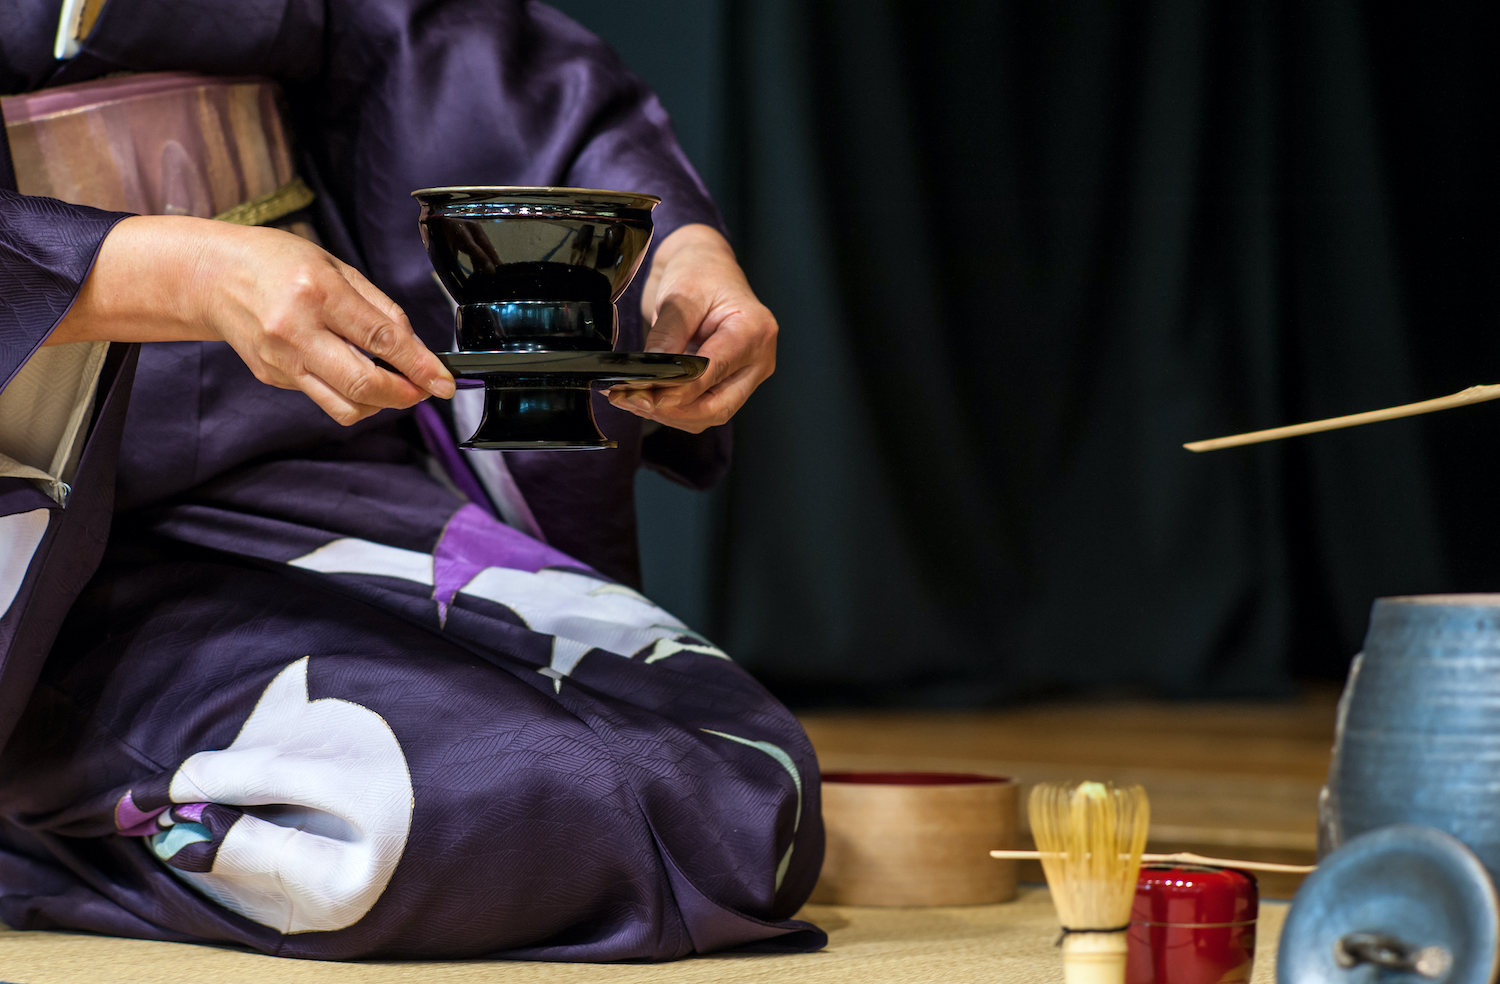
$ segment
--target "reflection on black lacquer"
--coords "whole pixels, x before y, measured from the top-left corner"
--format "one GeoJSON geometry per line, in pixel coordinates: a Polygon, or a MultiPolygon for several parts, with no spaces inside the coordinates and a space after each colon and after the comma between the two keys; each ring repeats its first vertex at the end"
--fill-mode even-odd
{"type": "MultiPolygon", "coordinates": [[[[423,207],[418,227],[436,273],[457,304],[456,333],[457,353],[610,353],[617,339],[618,319],[615,304],[639,268],[652,236],[651,210],[660,201],[652,196],[619,192],[550,188],[467,187],[428,189],[413,193],[423,207]]],[[[459,373],[486,381],[485,416],[474,436],[461,446],[483,448],[595,448],[615,446],[598,431],[590,404],[591,387],[608,374],[603,367],[591,372],[520,376],[497,356],[487,370],[459,373]]]]}

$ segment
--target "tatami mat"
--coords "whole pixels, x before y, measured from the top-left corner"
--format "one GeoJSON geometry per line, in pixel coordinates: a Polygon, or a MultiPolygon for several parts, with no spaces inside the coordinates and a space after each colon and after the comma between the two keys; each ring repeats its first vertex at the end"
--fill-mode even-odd
{"type": "MultiPolygon", "coordinates": [[[[1014,775],[1025,784],[1059,777],[1141,781],[1153,798],[1152,846],[1275,860],[1310,861],[1313,855],[1316,799],[1330,752],[1334,712],[1332,693],[1289,704],[1174,705],[1153,703],[1071,704],[979,713],[859,713],[803,716],[825,768],[970,770],[1014,775]]],[[[23,984],[223,984],[452,982],[660,984],[735,982],[790,984],[939,984],[1061,982],[1056,917],[1044,890],[1032,888],[1016,902],[993,906],[917,909],[809,906],[802,915],[830,932],[830,946],[821,953],[791,956],[708,957],[661,965],[578,965],[477,961],[453,962],[326,963],[272,958],[233,950],[65,934],[0,932],[0,982],[23,984]]],[[[1285,904],[1263,905],[1255,982],[1270,984],[1285,904]]],[[[1262,878],[1263,897],[1291,897],[1298,878],[1262,878]]]]}
{"type": "MultiPolygon", "coordinates": [[[[809,906],[801,915],[828,930],[831,944],[822,952],[802,955],[706,957],[655,965],[548,964],[485,961],[437,962],[333,963],[284,959],[210,947],[113,939],[70,934],[0,932],[0,979],[17,984],[295,984],[317,981],[332,984],[575,984],[716,984],[730,982],[752,984],[963,984],[989,982],[1053,984],[1062,980],[1059,953],[1053,945],[1059,926],[1045,889],[1029,888],[1015,902],[989,906],[913,909],[809,906]]],[[[1263,907],[1254,984],[1273,982],[1275,944],[1287,906],[1272,903],[1263,907]]]]}

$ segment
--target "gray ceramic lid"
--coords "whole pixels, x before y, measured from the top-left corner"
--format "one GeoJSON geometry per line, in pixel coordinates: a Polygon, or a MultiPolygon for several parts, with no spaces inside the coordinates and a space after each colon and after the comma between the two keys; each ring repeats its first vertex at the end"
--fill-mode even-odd
{"type": "Polygon", "coordinates": [[[1279,984],[1362,984],[1379,980],[1412,984],[1490,984],[1496,976],[1500,912],[1493,883],[1477,857],[1457,839],[1433,828],[1402,824],[1379,829],[1356,838],[1323,861],[1298,892],[1281,937],[1277,966],[1279,984]]]}

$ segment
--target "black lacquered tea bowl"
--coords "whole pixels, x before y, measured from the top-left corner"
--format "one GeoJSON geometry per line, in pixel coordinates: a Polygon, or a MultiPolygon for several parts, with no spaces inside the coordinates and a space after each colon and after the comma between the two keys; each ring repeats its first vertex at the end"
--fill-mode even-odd
{"type": "Polygon", "coordinates": [[[641,266],[652,236],[651,210],[661,201],[651,195],[587,189],[489,186],[421,189],[412,194],[421,203],[420,232],[436,274],[456,302],[456,351],[438,355],[456,377],[482,379],[486,391],[484,416],[475,434],[460,447],[487,449],[582,449],[615,447],[599,430],[591,406],[591,391],[617,385],[655,385],[684,382],[702,375],[708,360],[694,356],[613,351],[618,333],[617,301],[641,266]]]}

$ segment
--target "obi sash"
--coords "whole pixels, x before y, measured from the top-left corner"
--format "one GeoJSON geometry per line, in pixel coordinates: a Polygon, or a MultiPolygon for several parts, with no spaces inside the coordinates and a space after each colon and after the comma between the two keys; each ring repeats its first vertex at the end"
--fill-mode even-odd
{"type": "Polygon", "coordinates": [[[17,188],[21,192],[114,211],[213,218],[249,225],[276,225],[316,241],[311,225],[294,214],[311,204],[314,194],[296,174],[278,86],[267,79],[217,78],[182,72],[161,72],[114,77],[0,98],[17,188]]]}

